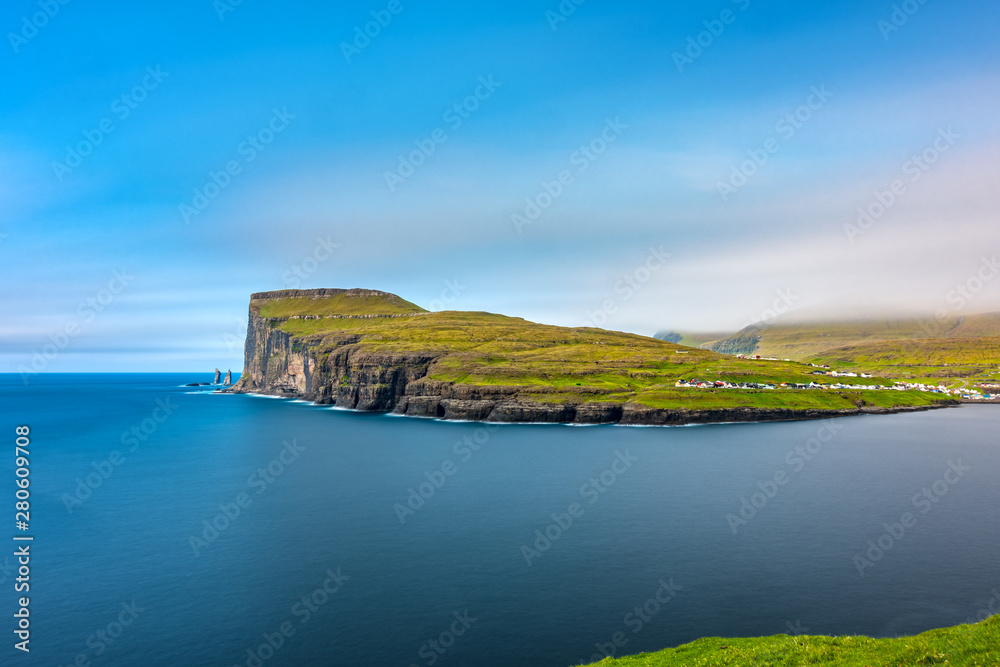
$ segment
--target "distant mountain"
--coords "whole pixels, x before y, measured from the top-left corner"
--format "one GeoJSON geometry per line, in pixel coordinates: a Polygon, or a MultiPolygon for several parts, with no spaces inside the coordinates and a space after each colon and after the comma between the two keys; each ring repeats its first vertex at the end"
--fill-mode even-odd
{"type": "Polygon", "coordinates": [[[707,344],[729,336],[729,332],[707,333],[675,332],[674,331],[660,331],[654,335],[654,338],[688,347],[706,347],[707,344]]]}
{"type": "Polygon", "coordinates": [[[679,344],[684,337],[684,335],[679,333],[673,332],[659,332],[653,336],[654,338],[668,342],[679,344]]]}

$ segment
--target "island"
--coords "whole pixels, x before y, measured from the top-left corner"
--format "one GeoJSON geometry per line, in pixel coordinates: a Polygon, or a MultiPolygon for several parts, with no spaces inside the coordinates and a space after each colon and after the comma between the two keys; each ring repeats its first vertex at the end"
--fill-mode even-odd
{"type": "Polygon", "coordinates": [[[948,394],[914,390],[877,377],[840,382],[818,381],[815,367],[793,361],[742,358],[634,334],[599,329],[552,326],[487,312],[430,312],[392,293],[365,289],[311,289],[255,293],[251,296],[243,373],[235,385],[222,391],[292,397],[354,410],[387,412],[414,417],[493,422],[652,425],[793,420],[929,409],[959,404],[948,394]]]}

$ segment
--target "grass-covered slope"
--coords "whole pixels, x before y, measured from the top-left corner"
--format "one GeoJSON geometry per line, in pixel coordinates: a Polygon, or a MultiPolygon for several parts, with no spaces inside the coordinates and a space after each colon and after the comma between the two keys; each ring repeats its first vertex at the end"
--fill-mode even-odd
{"type": "Polygon", "coordinates": [[[1000,616],[994,616],[980,623],[935,630],[912,637],[876,639],[864,637],[778,636],[734,639],[706,638],[673,649],[617,659],[608,659],[594,664],[603,667],[753,667],[808,665],[836,665],[844,667],[910,667],[924,665],[947,665],[955,667],[994,667],[1000,664],[1000,616]]]}
{"type": "MultiPolygon", "coordinates": [[[[364,315],[399,315],[398,308],[412,307],[405,317],[342,317],[343,301],[352,297],[270,299],[258,304],[260,317],[322,355],[348,343],[358,352],[399,354],[418,353],[435,356],[426,378],[471,386],[500,385],[520,387],[520,398],[548,403],[577,404],[598,401],[641,404],[653,408],[702,410],[738,407],[837,410],[851,410],[864,406],[884,408],[931,405],[940,402],[940,396],[915,392],[766,389],[695,389],[674,387],[678,379],[691,379],[779,385],[784,382],[807,383],[816,379],[811,368],[798,363],[745,360],[636,335],[591,328],[568,328],[533,323],[522,319],[480,312],[412,312],[416,307],[391,294],[381,298],[377,293],[364,303],[364,315]]],[[[359,309],[351,302],[351,313],[359,309]]]]}
{"type": "Polygon", "coordinates": [[[1000,337],[978,337],[974,338],[961,338],[881,341],[848,346],[827,350],[811,361],[840,369],[864,370],[890,378],[909,379],[945,380],[954,378],[989,379],[1000,377],[1000,337]]]}
{"type": "Polygon", "coordinates": [[[933,382],[951,379],[979,380],[997,376],[1000,370],[1000,313],[920,319],[874,319],[839,322],[779,322],[749,327],[731,336],[705,344],[706,348],[726,354],[761,355],[829,365],[835,369],[867,371],[891,378],[933,382]]]}
{"type": "Polygon", "coordinates": [[[883,320],[873,319],[837,322],[833,321],[823,322],[777,322],[749,327],[728,338],[708,344],[714,350],[736,344],[746,343],[756,338],[753,349],[739,350],[746,354],[755,354],[800,360],[810,359],[829,349],[880,341],[925,339],[932,337],[943,338],[960,323],[960,318],[955,317],[939,322],[932,320],[883,320]]]}
{"type": "Polygon", "coordinates": [[[996,337],[1000,336],[1000,313],[988,313],[959,318],[960,322],[955,326],[947,331],[947,337],[965,338],[978,337],[996,337]]]}

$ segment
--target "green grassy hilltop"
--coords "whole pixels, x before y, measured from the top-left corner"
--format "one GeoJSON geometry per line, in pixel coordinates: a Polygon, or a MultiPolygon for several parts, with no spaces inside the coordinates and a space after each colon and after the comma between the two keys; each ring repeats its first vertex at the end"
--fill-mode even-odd
{"type": "Polygon", "coordinates": [[[910,667],[924,665],[947,665],[955,667],[995,667],[1000,664],[1000,616],[994,616],[980,623],[935,630],[911,637],[876,639],[866,637],[778,636],[734,639],[706,638],[673,649],[617,659],[607,659],[595,664],[601,667],[757,667],[812,665],[836,665],[844,667],[910,667]]]}
{"type": "Polygon", "coordinates": [[[259,307],[259,311],[264,317],[331,316],[394,315],[424,313],[428,311],[393,294],[362,291],[355,293],[351,291],[341,291],[319,297],[291,297],[269,300],[259,307]]]}

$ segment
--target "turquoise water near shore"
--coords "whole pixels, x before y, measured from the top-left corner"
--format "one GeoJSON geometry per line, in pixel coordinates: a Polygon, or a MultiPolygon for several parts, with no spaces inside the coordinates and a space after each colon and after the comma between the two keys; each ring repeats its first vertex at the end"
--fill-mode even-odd
{"type": "Polygon", "coordinates": [[[272,665],[570,665],[611,654],[651,651],[709,635],[748,636],[805,631],[814,634],[905,635],[977,618],[999,589],[1000,408],[990,405],[829,421],[657,428],[451,423],[340,411],[285,399],[214,394],[181,385],[212,378],[190,374],[38,375],[26,387],[17,375],[0,375],[0,434],[6,434],[9,454],[0,458],[0,497],[9,498],[0,552],[0,609],[9,621],[0,664],[31,665],[272,665]],[[31,427],[31,654],[13,649],[14,576],[14,428],[23,423],[31,427]]]}

